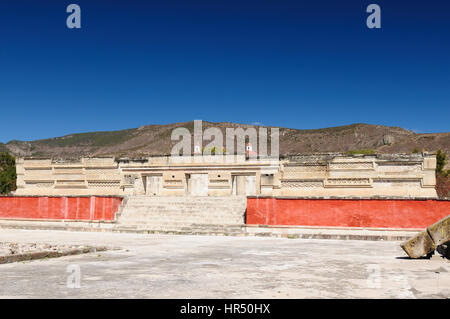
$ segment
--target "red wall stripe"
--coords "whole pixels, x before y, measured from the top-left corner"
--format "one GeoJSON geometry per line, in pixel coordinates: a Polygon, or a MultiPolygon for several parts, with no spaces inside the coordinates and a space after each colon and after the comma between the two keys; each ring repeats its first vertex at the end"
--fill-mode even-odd
{"type": "Polygon", "coordinates": [[[438,200],[431,199],[427,200],[365,199],[296,199],[274,198],[247,198],[247,224],[275,225],[345,227],[388,228],[425,228],[450,214],[450,201],[438,200]]]}
{"type": "Polygon", "coordinates": [[[115,214],[118,210],[122,202],[122,198],[118,197],[48,197],[44,196],[38,197],[16,197],[0,197],[0,218],[17,219],[39,219],[94,220],[114,220],[115,214]]]}

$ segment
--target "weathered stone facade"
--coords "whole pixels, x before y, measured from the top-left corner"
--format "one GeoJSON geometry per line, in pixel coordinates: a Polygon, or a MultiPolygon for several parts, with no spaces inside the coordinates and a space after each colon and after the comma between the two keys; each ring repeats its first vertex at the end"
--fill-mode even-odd
{"type": "Polygon", "coordinates": [[[436,183],[435,174],[436,160],[434,156],[422,155],[373,155],[357,156],[331,155],[304,156],[291,157],[281,164],[278,188],[274,195],[289,196],[329,196],[346,197],[350,196],[361,197],[385,196],[404,197],[436,197],[435,185],[436,183]]]}
{"type": "Polygon", "coordinates": [[[121,196],[136,195],[163,196],[224,196],[241,195],[343,197],[353,196],[358,197],[392,196],[399,197],[436,197],[435,184],[436,158],[432,155],[368,155],[319,154],[293,156],[277,159],[249,159],[242,155],[183,157],[160,156],[141,159],[115,159],[111,157],[99,158],[83,158],[75,160],[64,160],[25,158],[18,158],[16,162],[18,179],[16,195],[117,195],[121,196]]]}

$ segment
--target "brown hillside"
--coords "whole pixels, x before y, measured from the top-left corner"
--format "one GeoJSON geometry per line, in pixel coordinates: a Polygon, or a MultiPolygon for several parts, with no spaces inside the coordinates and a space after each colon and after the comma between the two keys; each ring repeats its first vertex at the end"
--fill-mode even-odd
{"type": "MultiPolygon", "coordinates": [[[[338,152],[359,151],[383,153],[410,153],[414,151],[424,151],[433,152],[440,148],[450,154],[450,133],[418,134],[399,127],[389,127],[380,125],[358,124],[353,125],[307,130],[280,128],[280,154],[289,154],[327,152],[338,152]]],[[[12,141],[4,145],[12,154],[23,156],[48,157],[68,157],[109,155],[122,156],[139,156],[165,154],[169,154],[176,141],[170,141],[172,130],[177,127],[186,127],[193,135],[193,122],[184,122],[165,125],[150,125],[137,128],[117,131],[82,133],[48,139],[31,141],[12,141]]],[[[203,122],[203,129],[214,126],[220,128],[225,136],[225,128],[250,127],[259,127],[254,125],[203,122]]],[[[204,146],[209,142],[205,141],[204,146]]]]}

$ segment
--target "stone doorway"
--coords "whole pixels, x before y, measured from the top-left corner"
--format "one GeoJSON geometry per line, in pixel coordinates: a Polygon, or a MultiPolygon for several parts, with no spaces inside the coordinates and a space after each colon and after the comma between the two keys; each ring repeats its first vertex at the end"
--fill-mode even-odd
{"type": "Polygon", "coordinates": [[[162,185],[162,176],[146,176],[146,195],[151,196],[159,196],[161,195],[162,185]]]}
{"type": "Polygon", "coordinates": [[[247,196],[256,195],[256,176],[254,175],[232,175],[232,194],[235,195],[243,195],[247,196]]]}
{"type": "Polygon", "coordinates": [[[208,174],[186,174],[186,193],[191,196],[208,196],[208,174]]]}

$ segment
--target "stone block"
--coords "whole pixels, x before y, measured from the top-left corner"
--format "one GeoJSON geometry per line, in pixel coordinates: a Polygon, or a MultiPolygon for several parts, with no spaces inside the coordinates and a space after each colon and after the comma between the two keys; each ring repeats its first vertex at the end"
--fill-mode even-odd
{"type": "Polygon", "coordinates": [[[427,231],[423,231],[409,240],[400,245],[410,258],[419,258],[426,255],[431,252],[434,251],[436,247],[432,239],[429,235],[427,231]]]}
{"type": "Polygon", "coordinates": [[[450,215],[448,215],[448,216],[444,218],[432,225],[427,228],[428,232],[434,243],[437,246],[441,245],[449,241],[450,241],[450,215]]]}

